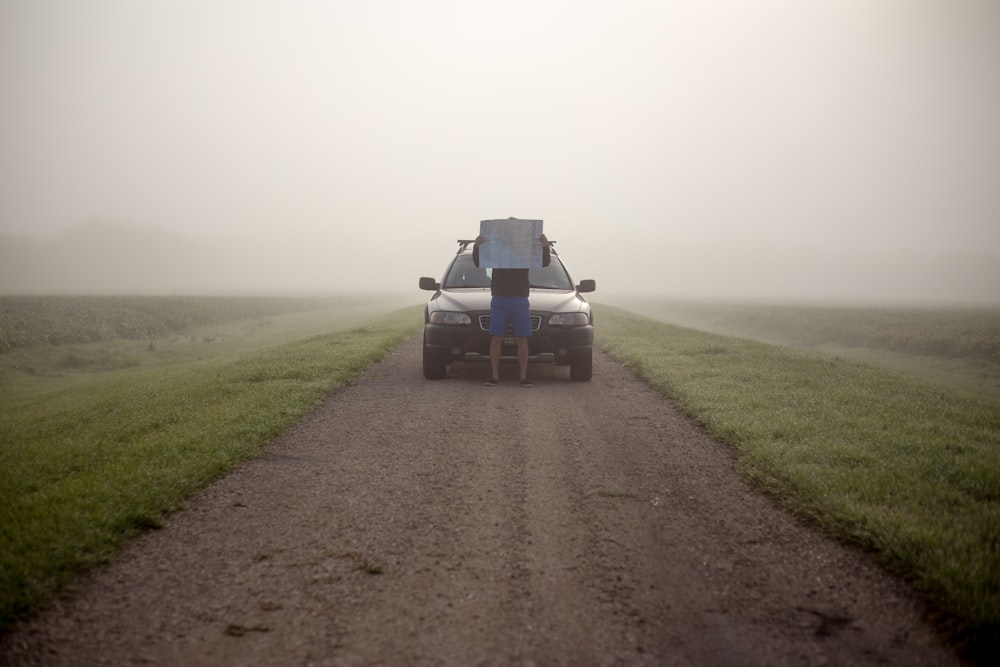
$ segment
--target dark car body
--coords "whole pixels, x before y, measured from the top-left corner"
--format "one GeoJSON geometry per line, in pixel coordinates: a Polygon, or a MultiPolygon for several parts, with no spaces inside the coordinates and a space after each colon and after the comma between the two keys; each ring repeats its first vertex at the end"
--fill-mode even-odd
{"type": "MultiPolygon", "coordinates": [[[[426,305],[423,344],[423,372],[426,379],[439,379],[445,376],[448,363],[454,362],[488,362],[491,337],[489,331],[491,292],[488,270],[474,266],[470,241],[459,241],[459,250],[449,263],[441,282],[427,277],[420,278],[421,289],[433,291],[426,305]]],[[[584,280],[575,285],[555,249],[551,246],[551,261],[547,267],[529,270],[532,334],[528,339],[529,363],[553,363],[570,365],[570,379],[586,381],[591,379],[594,330],[591,306],[582,294],[595,291],[595,280],[584,280]]],[[[504,362],[516,362],[516,341],[508,326],[500,358],[504,362]]]]}

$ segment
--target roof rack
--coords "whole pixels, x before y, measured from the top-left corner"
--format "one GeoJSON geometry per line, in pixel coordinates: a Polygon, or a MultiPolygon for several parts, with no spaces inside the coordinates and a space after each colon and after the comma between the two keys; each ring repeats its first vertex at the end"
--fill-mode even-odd
{"type": "MultiPolygon", "coordinates": [[[[462,253],[475,243],[475,239],[458,239],[457,242],[459,245],[458,253],[462,253]]],[[[554,246],[556,242],[552,240],[549,240],[548,243],[550,247],[550,251],[555,254],[555,248],[554,246]]]]}

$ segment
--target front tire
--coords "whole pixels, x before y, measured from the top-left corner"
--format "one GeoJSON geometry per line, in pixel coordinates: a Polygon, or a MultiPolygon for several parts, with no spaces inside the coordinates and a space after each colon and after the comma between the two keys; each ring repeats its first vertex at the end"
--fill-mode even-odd
{"type": "Polygon", "coordinates": [[[570,379],[574,381],[590,381],[592,378],[592,350],[588,348],[585,352],[571,362],[570,371],[570,379]]]}
{"type": "Polygon", "coordinates": [[[442,379],[446,376],[447,360],[441,356],[429,350],[425,347],[423,351],[423,374],[426,380],[438,380],[442,379]]]}

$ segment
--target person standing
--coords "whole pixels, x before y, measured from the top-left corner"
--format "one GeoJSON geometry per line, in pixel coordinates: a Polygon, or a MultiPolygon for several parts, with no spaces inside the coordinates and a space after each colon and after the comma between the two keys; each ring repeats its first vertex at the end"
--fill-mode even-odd
{"type": "MultiPolygon", "coordinates": [[[[530,291],[529,270],[525,268],[515,269],[493,268],[491,277],[490,346],[491,375],[485,382],[485,386],[497,386],[499,379],[499,369],[503,339],[508,321],[511,323],[517,346],[517,355],[521,387],[529,388],[533,386],[527,376],[528,356],[528,338],[531,334],[529,295],[530,291]]],[[[547,237],[543,234],[538,237],[542,245],[542,266],[549,266],[551,256],[547,237]]],[[[479,247],[488,240],[480,234],[475,240],[473,251],[473,259],[475,266],[479,267],[479,247]]]]}

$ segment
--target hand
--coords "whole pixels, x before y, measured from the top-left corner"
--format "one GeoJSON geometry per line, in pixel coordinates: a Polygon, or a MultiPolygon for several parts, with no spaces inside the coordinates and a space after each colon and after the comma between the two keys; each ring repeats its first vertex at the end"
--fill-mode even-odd
{"type": "Polygon", "coordinates": [[[484,236],[480,235],[475,239],[475,245],[477,246],[481,245],[486,242],[486,238],[484,236]]]}

